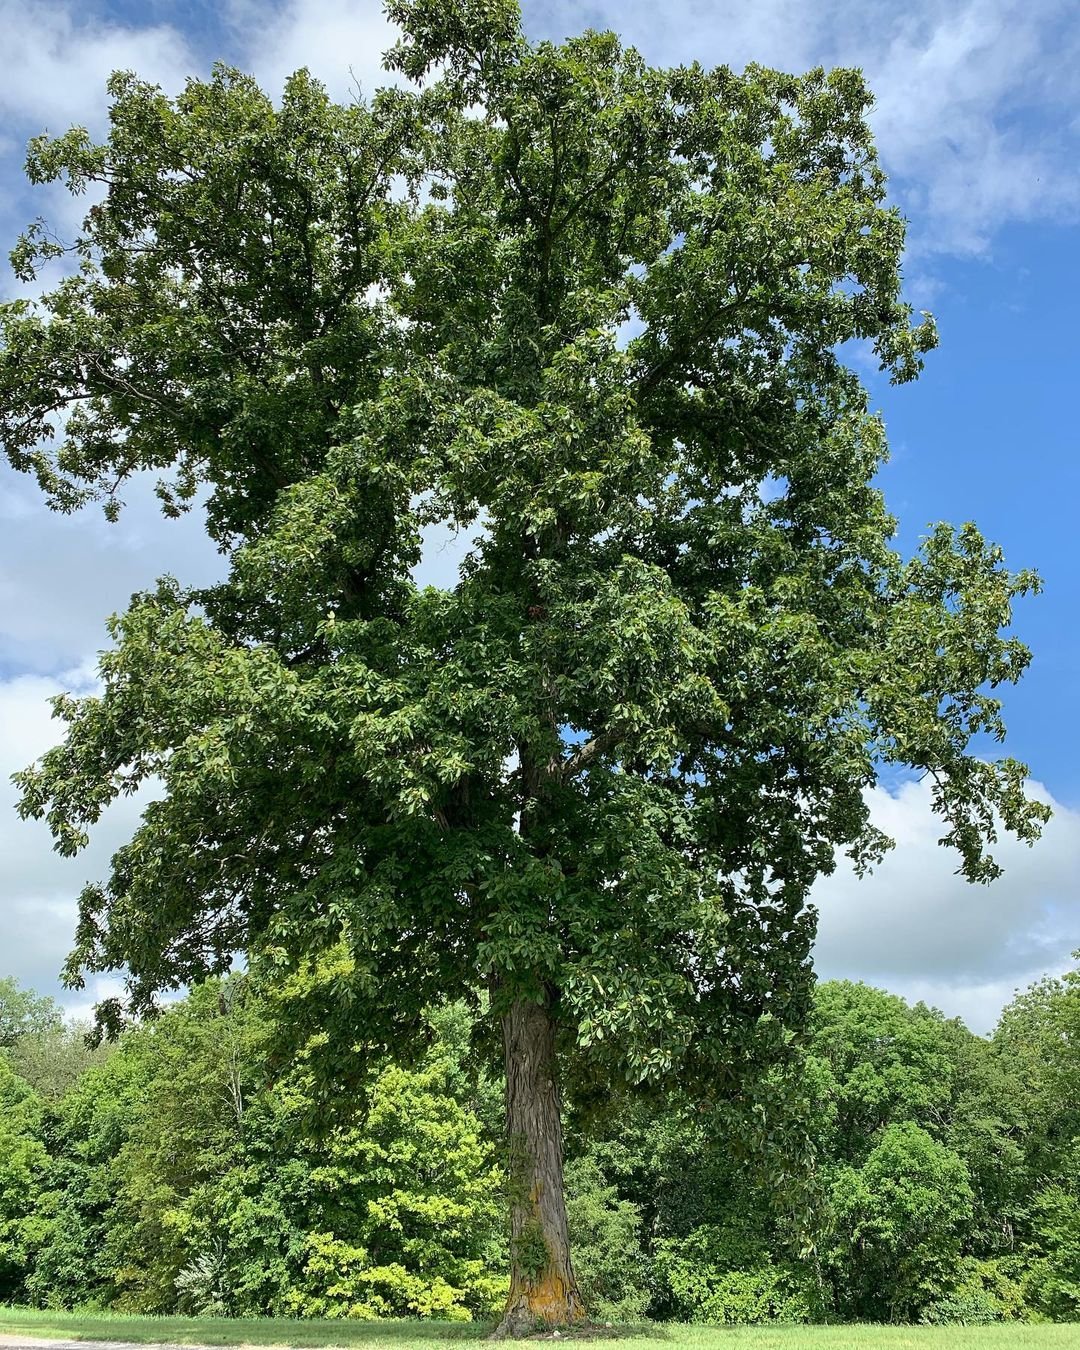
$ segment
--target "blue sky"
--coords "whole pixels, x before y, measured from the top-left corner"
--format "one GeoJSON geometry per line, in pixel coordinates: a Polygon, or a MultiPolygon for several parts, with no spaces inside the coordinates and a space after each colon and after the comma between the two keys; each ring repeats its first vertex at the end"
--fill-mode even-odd
{"type": "MultiPolygon", "coordinates": [[[[525,23],[532,36],[559,38],[587,26],[614,27],[655,62],[764,63],[798,71],[820,63],[862,65],[878,98],[873,122],[894,195],[910,221],[906,274],[911,302],[935,312],[943,340],[919,384],[894,390],[864,371],[888,426],[893,455],[881,478],[907,549],[933,521],[975,519],[1015,566],[1033,566],[1044,576],[1045,593],[1020,607],[1016,628],[1036,652],[1028,677],[1008,696],[1009,752],[1025,760],[1057,815],[1037,849],[1003,846],[1006,878],[987,889],[966,887],[941,849],[923,785],[908,782],[873,795],[874,811],[900,846],[874,877],[860,884],[843,869],[819,886],[821,973],[862,978],[929,1000],[985,1031],[1015,987],[1065,965],[1080,942],[1080,740],[1073,708],[1080,670],[1080,585],[1074,520],[1080,501],[1080,462],[1075,405],[1080,388],[1075,320],[1080,297],[1080,9],[1058,0],[914,0],[903,7],[877,0],[603,0],[525,0],[525,23]]],[[[71,938],[74,894],[131,828],[137,804],[125,803],[105,821],[88,856],[73,865],[52,858],[41,827],[15,821],[3,779],[51,743],[46,696],[62,687],[89,688],[105,615],[164,570],[196,583],[221,565],[201,537],[198,519],[162,523],[147,492],[136,489],[117,528],[91,514],[61,520],[42,510],[32,483],[0,473],[0,926],[7,970],[48,991],[71,938]]],[[[0,0],[7,52],[0,98],[0,236],[7,244],[34,214],[68,226],[86,209],[49,190],[30,192],[20,174],[26,137],[76,122],[101,130],[108,70],[129,67],[173,90],[219,57],[251,70],[274,92],[288,72],[306,63],[338,96],[379,82],[379,55],[393,40],[376,3],[365,0],[90,0],[0,0]]],[[[426,579],[450,580],[461,550],[442,540],[424,563],[426,579]]],[[[15,292],[10,276],[0,275],[0,291],[15,292]]]]}
{"type": "Polygon", "coordinates": [[[929,520],[976,520],[986,535],[1002,545],[1012,566],[1033,566],[1044,579],[1044,593],[1017,606],[1016,629],[1035,653],[1032,666],[1018,688],[1007,692],[1010,752],[1025,760],[1061,801],[1080,806],[1080,734],[1070,712],[1080,685],[1080,563],[1076,549],[1076,514],[1080,493],[1080,437],[1074,404],[1080,388],[1080,359],[1074,335],[1076,306],[1080,296],[1080,240],[1075,226],[1034,224],[1001,228],[986,255],[973,259],[942,258],[936,262],[941,288],[934,302],[942,340],[917,386],[878,392],[889,428],[892,458],[880,479],[900,523],[902,544],[910,549],[929,520]]]}

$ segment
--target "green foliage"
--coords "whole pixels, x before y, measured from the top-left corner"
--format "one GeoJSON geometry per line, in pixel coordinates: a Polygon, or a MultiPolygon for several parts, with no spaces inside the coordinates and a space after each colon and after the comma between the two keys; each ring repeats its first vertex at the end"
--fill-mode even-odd
{"type": "Polygon", "coordinates": [[[121,1302],[133,1268],[151,1253],[138,1246],[130,1211],[122,1204],[125,1174],[120,1156],[145,1107],[150,1065],[137,1052],[137,1038],[132,1037],[103,1062],[92,1064],[55,1108],[50,1127],[49,1187],[40,1204],[47,1228],[26,1288],[33,1303],[53,1307],[109,1307],[121,1302]]]}
{"type": "MultiPolygon", "coordinates": [[[[1007,1008],[994,1043],[880,991],[845,983],[818,986],[800,1096],[785,1090],[773,1101],[798,1119],[758,1118],[759,1096],[738,1111],[718,1100],[634,1091],[607,1098],[599,1115],[585,1093],[569,1112],[568,1210],[576,1271],[595,1317],[610,1321],[667,1320],[716,1324],[875,1318],[955,1325],[1076,1317],[1080,1231],[1073,1099],[1075,979],[1038,984],[1007,1008]],[[808,1134],[806,1153],[790,1153],[796,1125],[808,1134]],[[809,1165],[799,1188],[788,1187],[788,1171],[809,1165]]],[[[290,1065],[276,1064],[272,1019],[336,978],[333,964],[291,988],[264,991],[255,977],[205,983],[152,1024],[125,1034],[111,1055],[90,1062],[59,1101],[45,1101],[0,1060],[0,1264],[4,1295],[52,1307],[91,1307],[216,1316],[266,1314],[351,1320],[391,1316],[487,1319],[505,1295],[507,1250],[500,1208],[499,1088],[471,1044],[482,1024],[460,1003],[427,1015],[427,1047],[411,1067],[367,1060],[364,1090],[330,1102],[311,1063],[317,1044],[290,1065]]]]}
{"type": "Polygon", "coordinates": [[[26,1279],[30,1272],[35,1254],[44,1237],[45,1227],[38,1208],[47,1184],[48,1157],[42,1135],[42,1103],[27,1084],[18,1078],[0,1055],[0,1301],[14,1301],[23,1296],[26,1279]]]}
{"type": "Polygon", "coordinates": [[[818,1176],[825,1202],[816,1237],[833,1308],[852,1316],[949,1320],[1014,1316],[1019,1299],[1014,1279],[1001,1273],[1015,1257],[1032,1188],[1025,1164],[1027,1107],[1012,1064],[990,1044],[932,1010],[863,985],[835,981],[817,988],[805,1076],[818,1176]],[[997,1273],[985,1288],[979,1282],[989,1269],[997,1273]],[[904,1126],[904,1147],[894,1128],[904,1126]],[[891,1159],[880,1151],[888,1144],[893,1151],[891,1159]]]}
{"type": "Polygon", "coordinates": [[[449,1095],[447,1077],[454,1067],[437,1051],[419,1072],[388,1067],[374,1081],[367,1116],[334,1132],[324,1147],[324,1163],[311,1167],[310,1182],[319,1197],[312,1212],[351,1236],[346,1240],[329,1232],[309,1232],[299,1292],[286,1298],[285,1308],[303,1315],[489,1317],[506,1294],[499,1240],[502,1175],[492,1143],[484,1137],[475,1115],[449,1095]]]}
{"type": "Polygon", "coordinates": [[[920,1322],[937,1325],[985,1325],[993,1322],[1025,1319],[1029,1314],[1022,1287],[1006,1267],[1007,1263],[964,1258],[956,1267],[950,1292],[938,1296],[928,1303],[920,1315],[920,1322]]]}
{"type": "Polygon", "coordinates": [[[892,1123],[882,1131],[862,1167],[841,1168],[832,1187],[831,1199],[835,1217],[827,1264],[842,1269],[842,1312],[869,1320],[910,1321],[929,1300],[948,1287],[960,1256],[964,1227],[972,1217],[973,1196],[964,1162],[916,1123],[892,1123]]]}
{"type": "Polygon", "coordinates": [[[952,1098],[955,1068],[942,1017],[920,1005],[912,1010],[899,997],[859,984],[836,980],[817,987],[811,1029],[816,1088],[821,1097],[830,1151],[851,1162],[862,1158],[872,1145],[878,1132],[894,1122],[915,1122],[928,1127],[942,1118],[952,1098]]]}
{"type": "Polygon", "coordinates": [[[1037,1189],[1026,1167],[1028,1101],[1006,1058],[956,1022],[865,985],[834,981],[817,986],[797,1088],[747,1099],[738,1112],[710,1098],[623,1099],[615,1110],[574,1120],[571,1147],[601,1160],[604,1173],[642,1212],[654,1292],[648,1312],[661,1319],[747,1316],[908,1318],[936,1321],[1008,1320],[1032,1315],[1022,1290],[1026,1213],[1037,1189]]]}
{"type": "Polygon", "coordinates": [[[514,1263],[528,1279],[535,1281],[541,1277],[550,1259],[549,1253],[543,1229],[538,1219],[531,1217],[522,1225],[520,1232],[511,1239],[511,1250],[514,1263]]]}
{"type": "Polygon", "coordinates": [[[218,1245],[213,1251],[205,1251],[196,1255],[180,1270],[174,1281],[177,1298],[177,1310],[184,1314],[206,1317],[228,1316],[231,1301],[228,1276],[228,1265],[224,1249],[218,1245]]]}
{"type": "Polygon", "coordinates": [[[1009,1065],[1027,1108],[1025,1116],[1031,1135],[1032,1160],[1048,1177],[1069,1173],[1075,1141],[1080,1137],[1080,971],[1074,970],[1059,978],[1045,978],[1017,997],[1004,1011],[993,1041],[1002,1061],[1009,1065]]]}
{"type": "MultiPolygon", "coordinates": [[[[302,1288],[288,1296],[285,1307],[300,1316],[346,1317],[370,1321],[382,1316],[402,1315],[469,1320],[469,1313],[462,1303],[463,1289],[449,1285],[440,1275],[411,1273],[398,1263],[374,1264],[367,1249],[334,1238],[329,1234],[311,1234],[306,1238],[302,1288]]],[[[491,1315],[497,1294],[506,1292],[491,1280],[484,1312],[491,1315]]]]}
{"type": "Polygon", "coordinates": [[[54,1030],[62,1024],[62,1013],[55,1000],[20,988],[17,980],[4,976],[0,981],[0,1050],[10,1050],[24,1037],[54,1030]]]}
{"type": "Polygon", "coordinates": [[[953,1062],[953,1096],[940,1133],[942,1140],[965,1160],[975,1194],[975,1209],[969,1245],[975,1251],[1007,1261],[1016,1256],[1018,1236],[1025,1225],[1025,1211],[1032,1192],[1028,1158],[1031,1136],[1027,1119],[1032,1102],[1017,1079],[1019,1065],[985,1040],[972,1035],[956,1022],[946,1025],[953,1062]]]}
{"type": "Polygon", "coordinates": [[[274,1080],[267,1071],[267,1005],[244,979],[206,983],[150,1025],[128,1034],[107,1062],[91,1067],[57,1109],[47,1192],[39,1204],[46,1232],[26,1288],[32,1299],[51,1305],[107,1306],[142,1312],[186,1311],[200,1315],[409,1316],[486,1317],[505,1290],[499,1207],[503,1183],[494,1145],[464,1092],[462,1010],[445,1009],[431,1018],[432,1045],[414,1071],[383,1064],[357,1101],[320,1106],[323,1128],[313,1131],[312,1074],[303,1061],[274,1080]]]}
{"type": "Polygon", "coordinates": [[[644,1318],[653,1294],[649,1259],[641,1244],[641,1211],[636,1204],[620,1197],[617,1187],[607,1181],[595,1157],[586,1156],[571,1161],[566,1168],[567,1214],[575,1271],[584,1301],[594,1319],[636,1323],[644,1318]]]}
{"type": "Polygon", "coordinates": [[[662,1238],[656,1245],[656,1272],[665,1302],[675,1320],[716,1324],[782,1322],[808,1322],[820,1313],[820,1300],[813,1289],[810,1274],[773,1261],[760,1244],[754,1249],[720,1229],[701,1226],[683,1238],[662,1238]]]}
{"type": "Polygon", "coordinates": [[[1041,1315],[1057,1319],[1076,1318],[1080,1312],[1080,971],[1072,970],[1060,978],[1045,979],[1018,996],[1005,1010],[993,1042],[1010,1079],[1014,1096],[1022,1106],[1022,1122],[1026,1138],[1020,1188],[1024,1202],[1017,1206],[1017,1239],[1029,1262],[1023,1281],[1026,1297],[1041,1315]]]}
{"type": "Polygon", "coordinates": [[[74,1088],[80,1078],[92,1064],[103,1062],[110,1052],[108,1045],[91,1046],[92,1028],[88,1023],[68,1021],[55,1023],[23,1033],[4,1054],[17,1075],[30,1084],[41,1097],[51,1103],[57,1103],[74,1088]]]}
{"type": "Polygon", "coordinates": [[[1034,1258],[1025,1274],[1024,1285],[1026,1295],[1032,1306],[1045,1316],[1054,1320],[1073,1321],[1080,1319],[1080,1203],[1074,1179],[1073,1187],[1052,1186],[1040,1191],[1034,1201],[1031,1233],[1034,1258]]]}
{"type": "MultiPolygon", "coordinates": [[[[16,245],[12,262],[27,284],[63,253],[78,267],[37,300],[0,305],[0,445],[62,511],[96,497],[114,517],[125,480],[152,471],[166,515],[201,501],[228,575],[201,592],[164,577],[111,620],[97,695],[54,701],[66,738],[20,776],[22,813],[47,820],[61,854],[77,854],[109,803],[153,781],[156,794],[104,883],[86,886],[66,978],[123,970],[127,995],[97,1008],[103,1032],[154,1010],[161,993],[225,974],[239,951],[269,985],[310,986],[267,1061],[305,1055],[308,1106],[345,1082],[364,1092],[382,1055],[422,1062],[430,1008],[485,993],[484,1018],[539,1004],[580,1077],[759,1099],[766,1136],[794,1079],[783,1071],[810,1008],[811,887],[844,850],[861,869],[889,844],[870,822],[866,794],[886,765],[912,765],[931,778],[944,838],[972,882],[998,875],[988,850],[1003,827],[1033,842],[1048,810],[1024,795],[1025,765],[971,754],[973,737],[1005,737],[997,686],[1020,679],[1030,654],[1010,632],[1013,602],[1039,586],[969,524],[934,526],[914,558],[902,558],[875,478],[886,454],[884,430],[843,350],[861,343],[897,383],[914,379],[937,335],[901,298],[902,220],[886,203],[860,72],[653,68],[610,32],[529,44],[515,0],[390,0],[403,35],[387,62],[414,84],[336,106],[306,71],[291,76],[279,101],[222,65],[172,99],[128,72],[110,77],[110,132],[100,144],[80,128],[30,143],[31,181],[108,188],[67,250],[40,221],[16,245]],[[411,576],[427,529],[481,529],[453,587],[419,589],[411,576]]],[[[193,1099],[184,1063],[153,1085],[156,1109],[177,1119],[176,1161],[136,1130],[128,1205],[139,1240],[157,1255],[130,1291],[136,1306],[165,1307],[179,1278],[217,1300],[220,1241],[236,1308],[274,1304],[299,1258],[321,1292],[336,1261],[342,1306],[444,1311],[479,1299],[465,1245],[446,1289],[416,1286],[418,1253],[388,1236],[432,1226],[422,1206],[387,1216],[378,1254],[264,1199],[265,1151],[281,1125],[273,1093],[249,1112],[247,1022],[202,1020],[198,997],[174,1021],[206,1055],[216,1090],[193,1099]]],[[[838,1126],[858,1130],[904,1083],[854,1084],[838,1126]]]]}

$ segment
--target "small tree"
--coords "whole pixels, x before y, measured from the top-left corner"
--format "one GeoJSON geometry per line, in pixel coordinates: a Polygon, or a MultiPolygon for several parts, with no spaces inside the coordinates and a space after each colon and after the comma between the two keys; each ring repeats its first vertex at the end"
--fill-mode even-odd
{"type": "MultiPolygon", "coordinates": [[[[226,581],[195,593],[166,578],[112,623],[99,696],[56,701],[68,737],[22,778],[24,812],[48,818],[62,853],[77,852],[107,802],[155,778],[163,787],[104,885],[87,888],[68,974],[125,967],[131,1012],[147,1012],[157,992],[226,969],[238,949],[290,971],[343,944],[348,954],[320,1028],[328,1046],[406,1045],[428,1003],[485,989],[505,1043],[513,1276],[504,1329],[583,1316],[568,1249],[562,1179],[558,1058],[573,1050],[598,1074],[702,1080],[723,1091],[777,1058],[806,1011],[813,920],[806,892],[843,846],[863,865],[882,849],[863,797],[884,762],[930,773],[949,842],[972,880],[995,875],[982,847],[998,821],[1031,840],[1044,809],[1022,797],[1023,765],[972,757],[971,736],[1004,734],[992,686],[1019,677],[1029,654],[1002,631],[1031,574],[1011,575],[974,527],[934,529],[912,562],[890,548],[894,526],[872,481],[886,451],[883,430],[841,349],[866,343],[897,382],[914,378],[935,334],[899,298],[903,222],[888,206],[865,117],[871,98],[858,73],[653,69],[609,33],[529,46],[513,0],[393,0],[387,10],[404,32],[388,66],[425,85],[335,107],[305,72],[289,80],[279,108],[242,74],[222,68],[172,100],[128,74],[112,77],[111,133],[98,145],[81,129],[31,143],[29,177],[106,190],[70,251],[78,269],[39,302],[16,301],[3,311],[0,439],[63,510],[99,494],[114,513],[121,484],[139,470],[159,471],[166,513],[205,497],[208,529],[230,563],[226,581]],[[410,577],[426,526],[483,527],[452,588],[419,590],[410,577]]],[[[13,254],[25,279],[64,247],[35,225],[13,254]]],[[[122,1009],[107,1001],[99,1019],[114,1030],[122,1009]]]]}
{"type": "Polygon", "coordinates": [[[949,1292],[957,1277],[963,1236],[972,1218],[973,1195],[964,1161],[915,1123],[911,1121],[886,1125],[861,1168],[841,1168],[832,1186],[834,1229],[826,1261],[834,1267],[838,1304],[849,1317],[905,1322],[917,1316],[929,1303],[949,1292]]]}

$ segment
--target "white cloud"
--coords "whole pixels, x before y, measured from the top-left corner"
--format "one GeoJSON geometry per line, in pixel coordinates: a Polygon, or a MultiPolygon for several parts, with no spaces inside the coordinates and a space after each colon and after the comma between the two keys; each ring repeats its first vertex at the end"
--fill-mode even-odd
{"type": "MultiPolygon", "coordinates": [[[[794,0],[675,0],[661,14],[650,0],[524,0],[525,23],[531,33],[560,38],[589,26],[615,28],[654,61],[742,65],[752,61],[793,70],[840,64],[863,66],[878,98],[873,120],[896,197],[913,219],[912,254],[987,252],[996,230],[1012,222],[1080,219],[1080,124],[1075,111],[1080,93],[1080,26],[1069,0],[959,0],[916,0],[906,6],[840,0],[809,7],[794,0]]],[[[10,145],[45,126],[56,132],[77,121],[100,131],[105,117],[104,79],[113,68],[130,68],[172,90],[202,66],[183,30],[181,7],[172,22],[139,27],[87,17],[68,0],[0,0],[8,57],[0,99],[10,145]]],[[[389,81],[380,58],[396,37],[377,0],[290,0],[273,6],[257,0],[231,0],[226,9],[237,58],[277,96],[288,73],[307,65],[339,99],[389,81]]],[[[73,222],[73,204],[42,198],[51,215],[64,209],[63,227],[73,222]]]]}
{"type": "Polygon", "coordinates": [[[931,810],[931,791],[928,782],[906,782],[892,794],[878,788],[869,795],[873,819],[897,844],[873,875],[860,881],[846,865],[818,883],[812,896],[821,914],[815,961],[821,977],[861,979],[962,1016],[979,1032],[988,1031],[1015,988],[1068,965],[1071,951],[1080,945],[1080,813],[1054,800],[1038,783],[1031,790],[1055,810],[1041,840],[1031,849],[1007,835],[992,849],[1005,874],[990,886],[973,886],[955,873],[956,855],[937,844],[945,828],[931,810]]]}
{"type": "Polygon", "coordinates": [[[58,133],[77,123],[100,131],[104,123],[106,110],[104,87],[108,75],[115,69],[130,69],[168,89],[177,89],[195,65],[187,39],[177,26],[165,24],[137,28],[89,17],[77,6],[43,0],[0,0],[0,23],[5,39],[4,79],[0,84],[0,110],[7,124],[58,133]]]}
{"type": "Polygon", "coordinates": [[[276,99],[288,75],[304,66],[325,83],[332,98],[348,100],[359,85],[365,96],[392,80],[381,68],[381,56],[396,41],[397,31],[385,20],[378,0],[294,0],[272,11],[260,0],[232,0],[230,18],[244,56],[244,64],[251,69],[265,89],[276,99]]]}
{"type": "MultiPolygon", "coordinates": [[[[85,987],[79,991],[63,991],[62,997],[58,998],[62,1005],[68,1018],[81,1022],[93,1022],[95,1007],[102,1001],[112,998],[123,998],[125,994],[124,978],[120,975],[98,974],[86,977],[85,987]]],[[[169,995],[160,1001],[167,1004],[181,995],[169,995]]]]}
{"type": "Polygon", "coordinates": [[[17,792],[9,776],[34,760],[60,738],[62,726],[53,720],[47,699],[67,689],[85,693],[93,688],[93,672],[84,666],[54,677],[22,676],[0,683],[0,802],[0,930],[3,936],[3,974],[14,975],[26,986],[57,997],[74,1011],[83,1012],[92,1002],[112,991],[107,978],[88,980],[88,989],[71,995],[59,989],[59,969],[72,944],[77,914],[76,898],[85,880],[104,878],[112,852],[132,834],[147,797],[123,798],[105,812],[86,851],[75,860],[62,858],[52,851],[50,834],[42,822],[20,820],[16,813],[17,792]]]}
{"type": "MultiPolygon", "coordinates": [[[[0,140],[0,180],[5,190],[0,199],[0,226],[9,245],[31,217],[44,216],[60,239],[69,240],[77,234],[88,208],[103,195],[96,187],[75,198],[57,183],[30,189],[21,169],[28,138],[46,132],[56,136],[79,124],[99,136],[107,129],[108,102],[105,85],[113,70],[129,70],[175,94],[198,65],[188,41],[177,25],[164,24],[136,27],[90,15],[86,9],[60,0],[0,0],[0,30],[4,35],[4,76],[0,84],[0,121],[5,132],[0,140]]],[[[26,287],[3,275],[3,297],[30,294],[41,287],[26,287]]],[[[55,280],[62,269],[53,264],[43,275],[43,281],[55,280]]]]}
{"type": "Polygon", "coordinates": [[[673,0],[661,13],[650,0],[606,0],[585,6],[573,0],[538,1],[524,5],[527,21],[547,35],[560,38],[586,25],[614,28],[653,61],[725,63],[738,70],[750,61],[798,72],[818,64],[862,66],[878,101],[872,118],[884,162],[893,177],[893,193],[913,219],[910,241],[915,254],[985,252],[996,229],[1015,221],[1075,221],[1080,215],[1080,177],[1076,169],[1080,138],[1075,110],[1080,89],[1080,30],[1074,6],[1063,0],[959,0],[917,0],[900,7],[881,1],[836,0],[812,7],[789,0],[673,0]]]}
{"type": "Polygon", "coordinates": [[[1059,19],[1069,11],[1056,2],[1019,6],[1006,0],[979,0],[956,8],[931,8],[905,23],[886,48],[866,57],[865,66],[878,99],[873,119],[887,165],[900,176],[904,205],[942,235],[915,234],[919,251],[983,252],[994,229],[1013,221],[1076,219],[1080,198],[1080,182],[1075,167],[1077,136],[1065,113],[1075,105],[1078,84],[1074,74],[1064,77],[1068,46],[1076,44],[1075,26],[1062,49],[1059,19]]]}

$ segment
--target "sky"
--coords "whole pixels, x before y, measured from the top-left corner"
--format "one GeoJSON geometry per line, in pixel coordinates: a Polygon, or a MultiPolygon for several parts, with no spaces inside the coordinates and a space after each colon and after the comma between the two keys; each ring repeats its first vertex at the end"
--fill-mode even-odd
{"type": "MultiPolygon", "coordinates": [[[[1007,840],[995,851],[1006,874],[990,887],[972,887],[955,875],[955,859],[940,847],[926,784],[901,780],[870,794],[874,817],[898,843],[873,876],[859,881],[843,866],[814,889],[821,924],[815,959],[821,976],[860,979],[933,1004],[985,1034],[1016,989],[1070,966],[1080,942],[1080,748],[1075,703],[1080,674],[1080,574],[1075,549],[1080,483],[1076,406],[1080,377],[1075,321],[1080,298],[1080,12],[1071,0],[752,0],[602,0],[524,0],[529,36],[558,40],[588,27],[616,29],[653,63],[764,64],[799,72],[817,65],[860,65],[877,97],[872,119],[892,193],[910,222],[905,270],[908,300],[935,313],[942,340],[919,383],[893,390],[868,368],[862,373],[887,423],[892,455],[880,478],[907,552],[936,520],[975,520],[1014,565],[1038,569],[1046,588],[1016,611],[1016,630],[1035,652],[1031,669],[1017,689],[1007,691],[1008,752],[1029,763],[1034,791],[1055,809],[1042,841],[1031,850],[1007,840]]],[[[95,653],[106,641],[104,618],[163,572],[200,585],[222,568],[195,515],[170,523],[157,516],[151,492],[136,484],[119,525],[109,526],[95,510],[64,518],[45,511],[33,483],[3,469],[0,485],[0,972],[62,1000],[77,1015],[116,986],[103,977],[76,994],[60,990],[57,974],[73,934],[75,896],[85,878],[100,876],[137,819],[138,799],[125,800],[104,818],[87,853],[74,862],[57,859],[43,825],[18,821],[8,778],[57,739],[46,700],[57,691],[93,689],[95,653]]],[[[106,118],[105,80],[111,69],[132,69],[172,93],[220,59],[251,71],[275,94],[288,73],[306,64],[339,97],[383,83],[379,59],[394,37],[373,0],[0,0],[5,57],[0,93],[0,239],[6,248],[30,219],[43,214],[63,233],[76,227],[88,203],[24,183],[22,165],[27,137],[78,123],[100,134],[106,118]]],[[[452,583],[461,547],[436,538],[421,567],[424,581],[452,583]]],[[[0,270],[0,295],[17,293],[11,275],[0,270]]]]}

